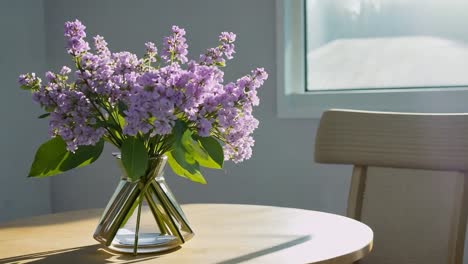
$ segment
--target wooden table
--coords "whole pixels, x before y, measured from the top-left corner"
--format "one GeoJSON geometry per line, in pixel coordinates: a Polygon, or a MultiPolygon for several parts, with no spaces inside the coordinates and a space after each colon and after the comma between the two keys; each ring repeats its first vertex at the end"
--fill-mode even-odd
{"type": "Polygon", "coordinates": [[[195,232],[195,237],[179,248],[171,252],[157,255],[123,255],[110,252],[93,240],[92,235],[102,210],[98,209],[68,212],[28,218],[0,225],[0,263],[58,263],[62,264],[83,263],[91,264],[96,263],[198,263],[202,264],[211,263],[226,264],[249,263],[351,263],[365,256],[372,249],[373,231],[364,224],[348,218],[332,214],[306,210],[265,206],[218,204],[190,204],[182,206],[195,232]]]}

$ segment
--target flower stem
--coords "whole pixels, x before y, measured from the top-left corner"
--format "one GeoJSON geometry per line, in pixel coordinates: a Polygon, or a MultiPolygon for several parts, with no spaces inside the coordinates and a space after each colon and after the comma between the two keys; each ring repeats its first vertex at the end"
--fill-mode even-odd
{"type": "Polygon", "coordinates": [[[163,217],[163,213],[161,212],[157,206],[157,204],[153,201],[150,193],[147,193],[146,196],[147,201],[150,208],[152,212],[158,226],[160,233],[163,235],[169,234],[165,225],[165,221],[163,217]]]}
{"type": "Polygon", "coordinates": [[[139,201],[138,209],[137,214],[136,226],[135,235],[134,245],[134,249],[133,253],[135,257],[137,255],[138,241],[139,230],[140,224],[141,210],[143,198],[142,196],[139,201]]]}
{"type": "Polygon", "coordinates": [[[183,236],[177,226],[173,218],[172,219],[172,214],[168,206],[168,201],[164,199],[163,194],[160,192],[163,192],[160,188],[158,184],[158,188],[154,188],[155,193],[159,200],[163,209],[166,213],[167,217],[169,221],[167,223],[173,235],[178,237],[182,243],[185,243],[185,240],[183,236]]]}
{"type": "MultiPolygon", "coordinates": [[[[116,147],[120,148],[121,144],[122,144],[117,137],[113,134],[109,128],[105,127],[103,128],[109,133],[110,137],[110,140],[111,138],[113,142],[116,147]]],[[[103,122],[107,121],[106,120],[104,116],[101,112],[100,110],[90,98],[90,102],[95,109],[100,115],[102,119],[103,122]]]]}

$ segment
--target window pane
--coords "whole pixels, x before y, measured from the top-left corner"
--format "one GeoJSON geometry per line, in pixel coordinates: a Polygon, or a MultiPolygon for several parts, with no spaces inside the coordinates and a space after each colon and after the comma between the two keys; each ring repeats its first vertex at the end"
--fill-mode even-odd
{"type": "Polygon", "coordinates": [[[307,40],[307,90],[314,90],[389,88],[426,87],[440,87],[468,85],[468,0],[306,0],[307,40]]]}

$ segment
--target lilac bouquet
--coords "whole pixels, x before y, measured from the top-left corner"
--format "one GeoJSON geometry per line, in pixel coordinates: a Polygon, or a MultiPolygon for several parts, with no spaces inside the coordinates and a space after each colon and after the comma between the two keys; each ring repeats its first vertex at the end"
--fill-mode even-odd
{"type": "Polygon", "coordinates": [[[171,35],[164,38],[160,52],[153,42],[145,42],[146,52],[141,58],[127,51],[112,53],[103,37],[94,36],[94,52],[86,40],[85,26],[79,21],[65,22],[66,51],[71,55],[75,67],[74,71],[64,65],[59,72],[45,72],[45,83],[33,73],[20,75],[19,80],[22,89],[31,90],[33,99],[47,112],[39,118],[49,118],[49,135],[53,138],[39,147],[28,176],[40,177],[49,176],[92,163],[100,156],[105,141],[120,149],[122,162],[130,180],[137,180],[144,175],[151,159],[166,155],[170,166],[175,173],[196,182],[205,183],[199,167],[221,168],[225,159],[240,162],[251,157],[254,142],[252,134],[259,124],[252,114],[252,108],[260,103],[256,92],[268,77],[263,68],[259,68],[233,82],[224,84],[222,68],[226,61],[233,58],[235,33],[221,32],[218,46],[207,50],[197,61],[187,59],[188,50],[184,29],[173,25],[171,35]]]}

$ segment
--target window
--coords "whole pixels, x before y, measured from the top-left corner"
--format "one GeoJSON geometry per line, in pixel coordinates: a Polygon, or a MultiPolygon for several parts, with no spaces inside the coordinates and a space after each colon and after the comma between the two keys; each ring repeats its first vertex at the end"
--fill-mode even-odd
{"type": "Polygon", "coordinates": [[[277,0],[278,34],[278,113],[280,117],[319,117],[323,110],[331,108],[347,108],[382,111],[425,112],[468,112],[468,24],[468,1],[463,0],[304,0],[277,0]]]}

